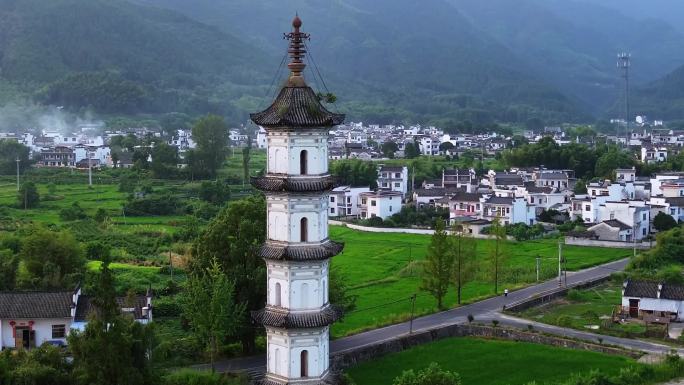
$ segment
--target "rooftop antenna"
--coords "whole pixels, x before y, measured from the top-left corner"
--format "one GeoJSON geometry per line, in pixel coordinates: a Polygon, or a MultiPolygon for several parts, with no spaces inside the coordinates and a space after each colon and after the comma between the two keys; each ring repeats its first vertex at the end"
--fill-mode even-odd
{"type": "MultiPolygon", "coordinates": [[[[618,55],[618,59],[617,66],[621,73],[621,75],[624,80],[624,87],[625,85],[624,94],[626,131],[626,136],[629,135],[630,129],[630,111],[629,78],[630,74],[629,72],[631,65],[631,54],[624,52],[619,54],[618,55]]],[[[619,124],[618,126],[617,139],[619,144],[619,124]]]]}

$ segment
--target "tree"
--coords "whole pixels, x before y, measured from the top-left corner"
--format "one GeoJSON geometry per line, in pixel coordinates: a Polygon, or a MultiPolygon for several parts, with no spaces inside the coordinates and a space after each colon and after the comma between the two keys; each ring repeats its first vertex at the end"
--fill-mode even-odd
{"type": "Polygon", "coordinates": [[[17,193],[18,205],[20,208],[27,209],[37,207],[40,201],[40,196],[37,189],[36,185],[32,182],[24,182],[17,193]]]}
{"type": "Polygon", "coordinates": [[[578,179],[575,184],[573,191],[576,194],[585,194],[587,193],[587,189],[586,182],[582,179],[578,179]]]}
{"type": "Polygon", "coordinates": [[[405,371],[398,377],[393,380],[393,385],[461,385],[461,380],[459,374],[448,371],[442,370],[437,363],[432,362],[428,367],[422,370],[417,373],[412,370],[405,371]]]}
{"type": "Polygon", "coordinates": [[[41,227],[32,229],[30,234],[23,238],[20,254],[20,258],[23,268],[23,275],[19,277],[19,285],[23,288],[30,289],[59,289],[72,288],[81,280],[85,267],[85,261],[81,247],[72,234],[66,231],[53,232],[41,227]]]}
{"type": "Polygon", "coordinates": [[[109,267],[110,259],[105,256],[94,283],[93,310],[88,316],[88,322],[83,332],[72,331],[68,338],[70,348],[73,354],[74,376],[77,384],[90,385],[118,385],[122,384],[145,385],[154,383],[149,360],[152,337],[151,329],[122,314],[116,299],[114,274],[109,267]]]}
{"type": "Polygon", "coordinates": [[[666,231],[671,229],[677,226],[677,222],[669,215],[668,215],[660,211],[654,218],[653,222],[654,228],[658,231],[666,231]]]}
{"type": "Polygon", "coordinates": [[[13,140],[1,139],[0,142],[0,174],[5,175],[15,175],[17,165],[16,160],[19,159],[19,164],[20,172],[22,173],[31,166],[29,155],[30,153],[30,149],[22,144],[13,140]]]}
{"type": "Polygon", "coordinates": [[[426,259],[424,265],[421,289],[430,293],[437,301],[438,308],[443,310],[443,299],[447,292],[452,274],[454,256],[450,249],[450,244],[448,235],[445,229],[445,223],[441,220],[437,220],[435,224],[435,230],[428,248],[426,259]]]}
{"type": "Polygon", "coordinates": [[[249,182],[249,173],[250,171],[249,164],[251,156],[250,154],[251,152],[251,147],[247,147],[243,148],[242,153],[243,178],[243,186],[249,182]]]}
{"type": "Polygon", "coordinates": [[[241,327],[238,332],[245,353],[253,353],[255,346],[255,330],[250,324],[247,314],[263,307],[265,300],[266,272],[264,263],[258,255],[258,251],[266,236],[266,209],[264,196],[252,196],[245,199],[233,201],[216,216],[208,225],[203,233],[195,242],[192,249],[192,258],[190,262],[190,269],[195,274],[201,274],[216,260],[220,265],[228,280],[234,283],[235,290],[234,297],[237,303],[245,304],[246,313],[240,320],[241,327]]]}
{"type": "Polygon", "coordinates": [[[505,249],[507,239],[505,227],[500,222],[500,220],[497,216],[494,220],[490,228],[490,234],[493,238],[494,244],[490,251],[489,260],[493,276],[494,289],[494,293],[498,295],[498,288],[501,272],[501,268],[508,256],[505,249]]]}
{"type": "Polygon", "coordinates": [[[182,297],[183,316],[189,321],[191,329],[196,337],[206,348],[209,353],[212,371],[215,371],[215,358],[219,350],[219,344],[222,339],[228,336],[233,336],[240,326],[240,320],[244,317],[245,309],[245,304],[236,302],[234,294],[235,290],[234,285],[223,272],[218,262],[215,258],[204,271],[191,274],[186,284],[186,289],[182,297]]]}
{"type": "Polygon", "coordinates": [[[197,145],[196,149],[193,151],[193,156],[189,159],[189,166],[195,176],[203,175],[214,178],[217,171],[221,166],[225,158],[229,141],[229,136],[228,129],[222,117],[215,115],[208,115],[198,121],[192,129],[192,136],[197,145]],[[193,160],[191,165],[190,160],[193,160]]]}
{"type": "Polygon", "coordinates": [[[66,221],[70,221],[81,220],[87,218],[87,215],[83,209],[77,201],[74,201],[71,206],[63,208],[59,211],[59,215],[61,220],[66,221]]]}
{"type": "Polygon", "coordinates": [[[0,291],[9,291],[14,289],[15,285],[17,271],[19,262],[19,258],[9,249],[2,249],[0,252],[0,291]]]}
{"type": "Polygon", "coordinates": [[[342,309],[344,313],[352,312],[356,307],[356,302],[357,296],[350,293],[347,277],[345,275],[339,268],[334,265],[332,265],[329,270],[329,279],[330,283],[329,290],[329,302],[342,309]]]}
{"type": "Polygon", "coordinates": [[[463,225],[460,229],[454,228],[451,241],[451,245],[454,255],[454,280],[456,284],[457,294],[457,303],[460,305],[462,301],[462,288],[473,279],[476,268],[477,243],[470,235],[468,231],[467,225],[463,225]]]}
{"type": "Polygon", "coordinates": [[[420,156],[421,155],[420,148],[417,142],[413,141],[415,142],[410,142],[405,144],[405,148],[404,152],[405,158],[410,159],[416,158],[420,156]]]}
{"type": "Polygon", "coordinates": [[[378,173],[376,164],[373,162],[367,162],[356,159],[349,160],[341,160],[333,162],[331,166],[331,174],[337,178],[338,182],[344,185],[350,185],[355,187],[362,186],[368,186],[372,189],[377,187],[377,183],[378,173]]]}
{"type": "Polygon", "coordinates": [[[594,174],[599,177],[610,178],[614,178],[615,170],[619,168],[628,168],[633,166],[635,162],[631,155],[614,147],[611,147],[597,159],[594,174]]]}
{"type": "Polygon", "coordinates": [[[398,146],[396,142],[392,141],[385,141],[381,146],[381,150],[384,156],[391,159],[395,157],[395,152],[398,151],[398,146]]]}
{"type": "Polygon", "coordinates": [[[93,218],[97,223],[101,224],[105,222],[109,217],[107,213],[104,209],[105,208],[100,207],[96,212],[96,213],[93,218]]]}
{"type": "Polygon", "coordinates": [[[199,198],[204,201],[209,202],[216,205],[221,205],[230,199],[231,194],[229,185],[223,181],[219,180],[214,181],[205,181],[200,185],[199,192],[199,198]]]}
{"type": "Polygon", "coordinates": [[[175,176],[179,159],[177,148],[164,142],[159,142],[152,148],[151,153],[152,161],[150,167],[154,177],[162,179],[167,178],[171,178],[175,176]]]}
{"type": "Polygon", "coordinates": [[[449,151],[455,148],[454,144],[449,141],[444,142],[440,143],[439,147],[439,151],[443,153],[447,151],[449,151]]]}

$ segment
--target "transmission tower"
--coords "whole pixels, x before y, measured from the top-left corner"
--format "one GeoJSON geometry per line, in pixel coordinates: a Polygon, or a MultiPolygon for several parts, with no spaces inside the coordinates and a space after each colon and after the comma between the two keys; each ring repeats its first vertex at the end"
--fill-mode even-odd
{"type": "MultiPolygon", "coordinates": [[[[626,130],[625,134],[627,140],[627,137],[630,133],[630,123],[631,119],[630,112],[630,96],[629,81],[631,62],[631,54],[624,52],[619,54],[618,55],[618,59],[617,66],[621,73],[621,75],[624,80],[624,110],[625,114],[626,130]]],[[[618,128],[617,138],[619,143],[619,123],[618,128]]]]}

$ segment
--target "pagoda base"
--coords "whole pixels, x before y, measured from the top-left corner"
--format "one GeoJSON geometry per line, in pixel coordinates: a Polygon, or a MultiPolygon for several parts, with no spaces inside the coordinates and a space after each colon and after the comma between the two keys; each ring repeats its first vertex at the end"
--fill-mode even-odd
{"type": "Polygon", "coordinates": [[[273,377],[267,376],[263,378],[255,380],[253,385],[334,385],[338,384],[337,376],[327,373],[323,378],[307,379],[284,379],[273,377]]]}

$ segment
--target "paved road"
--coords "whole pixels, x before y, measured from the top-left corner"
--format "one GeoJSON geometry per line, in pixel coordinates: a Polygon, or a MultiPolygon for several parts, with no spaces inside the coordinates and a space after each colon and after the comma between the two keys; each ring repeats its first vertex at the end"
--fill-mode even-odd
{"type": "MultiPolygon", "coordinates": [[[[507,297],[501,296],[495,297],[446,311],[418,318],[413,321],[413,331],[435,328],[441,326],[466,322],[468,314],[472,314],[476,320],[489,320],[501,316],[498,312],[506,305],[535,296],[558,287],[558,281],[556,279],[511,292],[507,297]]],[[[330,350],[331,356],[345,351],[363,346],[375,344],[409,332],[409,321],[331,341],[330,350]]],[[[576,272],[569,272],[567,278],[567,284],[570,285],[607,276],[617,271],[623,271],[629,259],[624,259],[576,272]]],[[[264,370],[266,364],[265,355],[249,357],[221,361],[216,364],[216,369],[223,372],[241,370],[256,374],[264,370]]],[[[506,323],[516,326],[526,327],[529,321],[513,320],[505,320],[506,323]]],[[[558,334],[570,336],[574,333],[583,333],[578,331],[564,330],[558,334]]],[[[596,335],[585,333],[590,335],[590,340],[596,340],[596,335]]],[[[604,341],[609,342],[613,337],[605,336],[604,341]]],[[[548,332],[554,333],[553,327],[549,327],[548,332]]],[[[195,368],[208,368],[205,364],[195,368]]],[[[538,329],[543,329],[540,325],[538,329]]]]}

